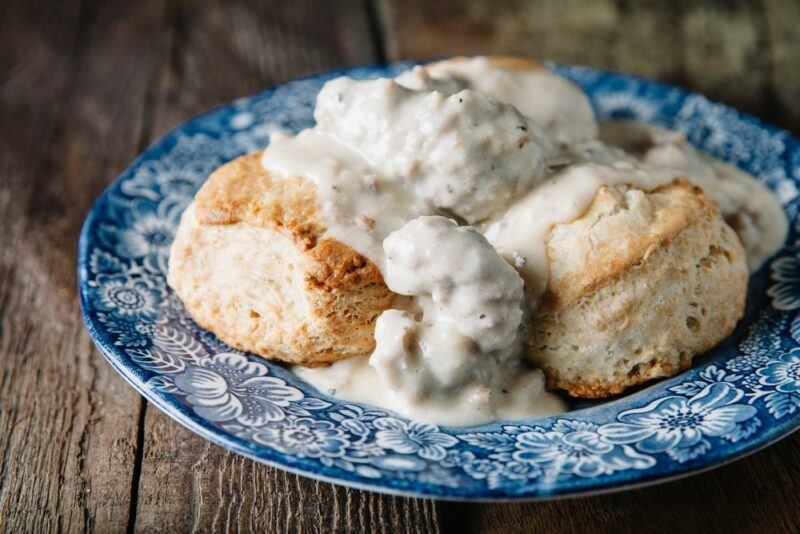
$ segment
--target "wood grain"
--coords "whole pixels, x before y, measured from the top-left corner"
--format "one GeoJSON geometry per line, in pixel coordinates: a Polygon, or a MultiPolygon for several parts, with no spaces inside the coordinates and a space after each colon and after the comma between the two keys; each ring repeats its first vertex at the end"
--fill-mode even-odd
{"type": "Polygon", "coordinates": [[[0,2],[0,173],[0,460],[0,530],[82,531],[101,525],[115,531],[127,526],[140,398],[102,359],[86,335],[77,306],[75,279],[76,237],[86,210],[105,185],[139,151],[147,79],[141,75],[159,61],[158,29],[162,8],[157,2],[138,3],[136,7],[123,2],[88,3],[83,2],[0,2]],[[139,35],[148,31],[151,39],[141,40],[139,35]]]}
{"type": "Polygon", "coordinates": [[[347,0],[333,3],[322,0],[306,0],[294,2],[239,0],[224,2],[175,0],[169,13],[174,32],[168,68],[162,74],[155,118],[155,129],[157,134],[200,111],[293,78],[337,66],[374,62],[376,59],[363,1],[347,0]]]}
{"type": "Polygon", "coordinates": [[[741,109],[760,115],[767,115],[770,54],[765,52],[769,46],[764,17],[759,4],[745,0],[724,2],[688,2],[684,4],[681,26],[684,44],[686,83],[692,89],[741,109]]]}
{"type": "Polygon", "coordinates": [[[647,76],[671,80],[680,74],[683,48],[677,25],[677,14],[673,3],[646,1],[621,2],[613,0],[537,0],[533,1],[515,0],[462,2],[448,0],[431,3],[424,0],[400,0],[387,3],[385,19],[389,28],[387,49],[392,58],[410,58],[444,56],[456,53],[495,53],[516,54],[542,59],[624,70],[647,76]]]}
{"type": "MultiPolygon", "coordinates": [[[[437,507],[430,501],[399,498],[352,490],[293,475],[241,458],[208,442],[181,427],[150,406],[145,419],[143,456],[137,496],[135,526],[138,531],[234,531],[299,532],[354,531],[429,532],[437,530],[437,507]]],[[[154,118],[155,131],[161,132],[178,121],[218,103],[227,101],[289,78],[338,65],[377,61],[363,2],[291,2],[236,2],[225,3],[189,2],[177,5],[171,15],[175,32],[170,63],[163,76],[154,118]]]]}
{"type": "Polygon", "coordinates": [[[795,134],[800,131],[800,71],[797,67],[798,63],[800,36],[800,26],[797,22],[800,18],[800,3],[781,0],[764,0],[764,17],[766,24],[766,33],[769,44],[768,50],[770,55],[768,79],[769,98],[774,107],[768,118],[774,122],[790,126],[795,134]]]}

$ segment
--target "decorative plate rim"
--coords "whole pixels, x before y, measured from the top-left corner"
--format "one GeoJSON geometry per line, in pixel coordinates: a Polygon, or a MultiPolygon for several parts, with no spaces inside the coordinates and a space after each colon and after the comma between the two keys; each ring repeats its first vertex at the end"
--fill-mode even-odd
{"type": "MultiPolygon", "coordinates": [[[[278,112],[286,114],[278,126],[296,129],[307,124],[308,98],[323,81],[339,75],[368,76],[393,74],[420,62],[412,61],[332,70],[307,76],[212,109],[178,124],[149,146],[96,200],[85,220],[79,239],[78,280],[81,312],[91,338],[114,368],[146,399],[180,423],[208,440],[242,455],[297,474],[352,487],[404,496],[476,501],[539,500],[609,492],[681,478],[737,460],[789,435],[800,426],[800,398],[791,373],[800,372],[800,357],[794,353],[800,339],[800,314],[790,321],[790,312],[800,308],[800,297],[791,277],[800,264],[794,229],[772,266],[772,280],[767,280],[766,266],[753,276],[748,301],[748,315],[732,337],[684,373],[607,403],[549,417],[463,428],[420,425],[386,411],[366,408],[346,421],[340,412],[350,412],[355,403],[338,402],[303,386],[278,366],[228,348],[213,339],[194,340],[197,353],[164,374],[154,373],[151,350],[159,327],[181,333],[175,324],[200,336],[204,334],[183,317],[157,317],[148,322],[124,313],[107,297],[111,288],[151,297],[166,309],[173,305],[167,288],[151,287],[166,257],[130,252],[112,254],[107,243],[99,246],[98,230],[112,208],[128,217],[137,195],[126,196],[127,209],[110,206],[110,198],[132,183],[143,165],[160,163],[180,142],[181,136],[201,137],[220,146],[235,145],[217,157],[216,164],[263,145],[269,132],[256,130],[278,112]],[[235,384],[267,384],[260,397],[241,396],[244,401],[267,397],[276,390],[283,395],[253,417],[219,421],[219,410],[185,401],[197,392],[196,374],[224,379],[226,392],[236,400],[235,384]],[[711,426],[687,427],[694,444],[668,443],[649,430],[643,416],[660,417],[671,409],[691,412],[711,426]],[[134,362],[119,330],[121,322],[151,327],[149,345],[134,362]],[[740,376],[726,366],[744,356],[740,349],[763,322],[768,340],[750,340],[758,365],[740,376]],[[361,457],[336,463],[359,432],[375,456],[361,464],[361,457]],[[294,448],[283,435],[291,427],[313,437],[316,448],[294,448]],[[280,412],[299,409],[278,420],[264,419],[277,405],[280,412]],[[328,412],[342,417],[338,425],[312,416],[328,412]],[[597,413],[615,416],[602,426],[595,423],[597,413]],[[214,125],[223,139],[212,139],[206,130],[214,125]],[[113,272],[97,272],[97,263],[107,262],[113,272]],[[771,398],[783,402],[775,413],[767,401],[771,398]],[[756,377],[756,382],[744,389],[746,377],[756,377]],[[573,447],[573,452],[557,453],[558,447],[573,447]],[[763,354],[765,343],[778,343],[763,354]],[[183,390],[174,385],[177,376],[183,390]]],[[[730,158],[731,142],[738,151],[738,164],[757,174],[780,194],[792,225],[798,213],[797,168],[800,164],[800,143],[786,132],[692,92],[631,75],[582,67],[547,63],[550,68],[584,86],[604,119],[622,110],[637,119],[673,127],[679,111],[691,140],[716,155],[730,158]],[[703,123],[716,114],[716,130],[703,123]]],[[[153,197],[160,186],[143,184],[137,191],[153,197]]],[[[208,173],[196,168],[197,187],[208,173]]],[[[164,194],[155,204],[167,204],[164,194]]]]}

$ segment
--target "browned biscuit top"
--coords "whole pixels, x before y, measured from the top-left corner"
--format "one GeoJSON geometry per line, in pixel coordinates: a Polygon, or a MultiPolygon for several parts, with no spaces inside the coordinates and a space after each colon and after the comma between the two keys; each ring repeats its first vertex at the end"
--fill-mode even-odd
{"type": "Polygon", "coordinates": [[[715,218],[719,215],[715,207],[701,189],[682,179],[677,179],[672,183],[658,188],[646,195],[642,194],[626,196],[613,187],[602,187],[594,200],[589,211],[576,222],[553,229],[548,240],[548,253],[550,269],[547,297],[550,303],[557,308],[562,308],[584,295],[589,294],[605,282],[627,272],[647,259],[650,254],[666,245],[679,234],[702,219],[715,218]],[[622,210],[626,210],[626,217],[608,217],[622,210]],[[627,202],[641,202],[642,206],[628,206],[627,202]]]}
{"type": "Polygon", "coordinates": [[[376,265],[350,247],[325,235],[326,228],[318,213],[316,203],[316,188],[313,182],[301,177],[284,178],[275,176],[264,169],[261,163],[262,150],[238,158],[222,166],[213,173],[196,195],[195,200],[197,219],[204,224],[232,224],[240,221],[255,226],[271,228],[292,237],[316,261],[314,271],[309,274],[309,281],[320,288],[330,290],[349,287],[372,281],[382,283],[383,279],[376,265]]]}

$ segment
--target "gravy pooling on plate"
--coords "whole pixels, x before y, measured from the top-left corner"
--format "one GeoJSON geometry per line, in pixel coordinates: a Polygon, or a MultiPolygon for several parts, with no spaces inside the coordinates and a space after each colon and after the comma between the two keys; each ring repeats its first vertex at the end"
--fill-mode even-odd
{"type": "Polygon", "coordinates": [[[286,177],[305,176],[317,186],[317,202],[329,233],[373,261],[380,269],[388,288],[402,297],[378,319],[374,354],[336,362],[328,368],[293,368],[296,373],[322,390],[345,399],[372,403],[427,422],[461,425],[563,412],[564,403],[544,389],[544,374],[523,364],[522,349],[526,333],[525,319],[536,308],[548,282],[546,239],[552,226],[576,220],[586,211],[602,186],[624,184],[647,192],[683,176],[703,188],[741,237],[753,270],[783,242],[787,224],[779,205],[765,187],[744,173],[701,154],[676,133],[633,124],[597,125],[586,96],[573,84],[542,69],[497,68],[481,57],[413,69],[397,78],[360,81],[340,77],[327,83],[318,96],[315,112],[317,126],[293,136],[275,134],[261,161],[266,169],[286,177]]]}

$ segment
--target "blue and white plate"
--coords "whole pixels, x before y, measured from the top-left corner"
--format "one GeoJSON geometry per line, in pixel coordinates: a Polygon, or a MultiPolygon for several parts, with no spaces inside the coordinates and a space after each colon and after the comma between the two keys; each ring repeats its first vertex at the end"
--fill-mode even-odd
{"type": "Polygon", "coordinates": [[[794,431],[800,423],[800,228],[798,224],[800,165],[800,142],[783,131],[694,93],[635,77],[574,66],[550,65],[555,71],[585,88],[600,118],[630,118],[684,131],[694,145],[759,177],[778,195],[793,225],[785,248],[751,279],[747,313],[735,334],[680,375],[608,402],[581,402],[568,414],[523,421],[501,422],[469,428],[428,426],[371,406],[342,402],[317,391],[279,365],[232,349],[193,322],[165,282],[168,253],[181,213],[210,172],[223,163],[242,154],[264,147],[272,130],[298,131],[313,124],[312,112],[316,94],[325,81],[343,74],[358,78],[395,75],[411,66],[408,62],[388,66],[351,68],[294,81],[213,110],[182,124],[147,149],[96,202],[81,232],[79,258],[80,299],[89,334],[112,365],[150,402],[203,437],[248,457],[310,477],[390,493],[457,499],[525,499],[592,492],[657,481],[709,468],[746,455],[794,431]]]}

